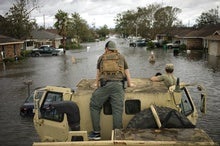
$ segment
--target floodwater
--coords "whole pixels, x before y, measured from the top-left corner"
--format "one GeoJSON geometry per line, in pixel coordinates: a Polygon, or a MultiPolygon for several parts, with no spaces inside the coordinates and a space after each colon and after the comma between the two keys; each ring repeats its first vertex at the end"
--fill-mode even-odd
{"type": "MultiPolygon", "coordinates": [[[[96,62],[98,58],[104,51],[104,46],[105,42],[97,42],[95,43],[88,43],[83,45],[87,46],[83,50],[67,51],[66,55],[47,57],[30,57],[25,60],[10,64],[0,64],[0,126],[0,145],[9,146],[29,146],[36,141],[40,141],[38,136],[34,128],[33,123],[31,118],[22,118],[19,114],[19,107],[24,101],[28,94],[28,87],[24,83],[25,81],[32,80],[32,84],[29,88],[32,90],[37,87],[48,85],[56,85],[74,88],[81,78],[95,78],[96,68],[96,62]],[[72,63],[72,57],[76,58],[76,63],[72,63]]],[[[220,83],[220,58],[203,54],[198,52],[191,52],[190,54],[174,56],[172,50],[168,50],[158,49],[154,50],[156,57],[156,64],[151,64],[147,61],[151,51],[144,48],[129,48],[128,41],[121,39],[116,40],[119,50],[126,58],[129,65],[130,71],[132,77],[150,77],[157,72],[164,72],[164,67],[166,63],[173,63],[175,67],[175,75],[181,79],[179,80],[188,83],[200,83],[204,85],[207,90],[208,97],[207,102],[207,114],[203,116],[200,112],[197,127],[204,129],[215,142],[220,142],[220,124],[218,120],[220,119],[220,99],[219,95],[220,83]]],[[[199,95],[192,93],[194,99],[197,104],[199,104],[199,95]]],[[[190,91],[197,92],[193,87],[190,91]]]]}

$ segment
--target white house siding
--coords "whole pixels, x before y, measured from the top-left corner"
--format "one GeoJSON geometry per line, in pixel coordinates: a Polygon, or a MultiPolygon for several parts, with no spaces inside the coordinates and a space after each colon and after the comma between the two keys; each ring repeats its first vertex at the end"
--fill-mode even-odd
{"type": "Polygon", "coordinates": [[[60,44],[61,46],[61,41],[59,40],[55,40],[54,42],[54,46],[55,48],[59,48],[60,44]]]}
{"type": "Polygon", "coordinates": [[[209,55],[217,56],[220,56],[220,45],[219,41],[209,41],[209,51],[208,49],[209,55]]]}

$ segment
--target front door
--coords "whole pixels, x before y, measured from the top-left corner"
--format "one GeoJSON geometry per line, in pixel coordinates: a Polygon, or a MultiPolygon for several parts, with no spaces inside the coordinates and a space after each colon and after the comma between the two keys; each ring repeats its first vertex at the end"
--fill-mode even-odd
{"type": "Polygon", "coordinates": [[[63,99],[63,93],[55,92],[50,92],[52,91],[45,93],[45,97],[39,109],[35,114],[34,121],[35,125],[35,129],[36,129],[41,139],[41,141],[66,141],[68,137],[69,128],[66,114],[59,114],[55,108],[53,108],[50,106],[52,102],[58,101],[62,101],[63,99]]]}

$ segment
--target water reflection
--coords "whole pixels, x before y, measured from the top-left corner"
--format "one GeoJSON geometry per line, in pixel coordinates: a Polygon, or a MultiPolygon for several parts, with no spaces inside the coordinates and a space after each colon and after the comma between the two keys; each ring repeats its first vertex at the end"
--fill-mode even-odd
{"type": "Polygon", "coordinates": [[[189,50],[187,50],[186,53],[186,58],[189,60],[195,61],[202,60],[204,56],[205,56],[203,51],[189,50]]]}
{"type": "Polygon", "coordinates": [[[220,70],[220,57],[213,56],[209,55],[207,58],[207,66],[211,69],[212,69],[213,72],[216,73],[214,72],[219,72],[220,70]]]}
{"type": "Polygon", "coordinates": [[[181,55],[186,56],[186,58],[190,61],[198,61],[200,60],[205,61],[205,65],[213,71],[214,73],[220,71],[220,57],[218,57],[206,54],[202,51],[194,50],[195,51],[187,50],[186,53],[185,53],[181,55]]]}

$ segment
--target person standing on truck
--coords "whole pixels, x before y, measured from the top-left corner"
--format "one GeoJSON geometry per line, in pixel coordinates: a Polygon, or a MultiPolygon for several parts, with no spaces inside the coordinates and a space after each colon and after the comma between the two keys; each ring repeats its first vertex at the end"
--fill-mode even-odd
{"type": "Polygon", "coordinates": [[[129,73],[128,65],[124,57],[118,51],[116,47],[116,44],[112,41],[108,41],[105,46],[105,52],[104,54],[100,56],[97,62],[97,66],[96,83],[97,89],[94,91],[90,100],[90,111],[92,122],[93,127],[93,131],[90,133],[89,138],[91,140],[99,140],[101,139],[100,130],[101,130],[100,125],[100,114],[103,104],[108,100],[109,100],[112,107],[113,123],[113,129],[119,129],[123,128],[122,121],[123,106],[124,92],[124,85],[125,79],[127,82],[127,86],[130,87],[134,85],[131,82],[130,71],[129,73]]]}
{"type": "Polygon", "coordinates": [[[165,69],[166,73],[164,74],[162,74],[156,75],[150,78],[152,82],[153,81],[163,81],[165,85],[169,88],[171,86],[176,84],[177,79],[174,75],[173,73],[174,69],[174,65],[172,64],[166,64],[165,69]]]}

